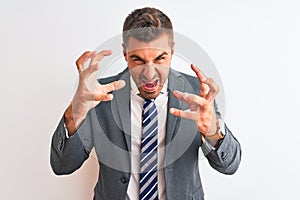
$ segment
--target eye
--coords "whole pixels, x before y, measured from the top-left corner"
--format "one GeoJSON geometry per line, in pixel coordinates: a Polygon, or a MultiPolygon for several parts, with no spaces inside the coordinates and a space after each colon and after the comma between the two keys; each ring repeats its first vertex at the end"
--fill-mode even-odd
{"type": "Polygon", "coordinates": [[[134,58],[133,61],[137,64],[144,64],[144,61],[142,59],[138,58],[134,58]]]}
{"type": "Polygon", "coordinates": [[[164,56],[160,56],[155,59],[157,60],[164,60],[166,58],[164,56]]]}
{"type": "Polygon", "coordinates": [[[165,62],[166,58],[166,56],[162,56],[164,55],[160,56],[155,59],[156,61],[156,63],[161,64],[165,62]]]}

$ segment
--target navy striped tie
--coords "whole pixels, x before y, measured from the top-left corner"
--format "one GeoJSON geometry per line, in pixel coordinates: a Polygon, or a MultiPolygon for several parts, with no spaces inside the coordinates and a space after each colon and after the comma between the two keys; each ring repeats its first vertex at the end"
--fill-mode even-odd
{"type": "Polygon", "coordinates": [[[155,104],[153,100],[145,99],[143,114],[142,129],[141,153],[140,158],[140,200],[158,200],[158,183],[157,166],[158,162],[157,155],[158,144],[157,139],[158,127],[157,110],[155,104]]]}

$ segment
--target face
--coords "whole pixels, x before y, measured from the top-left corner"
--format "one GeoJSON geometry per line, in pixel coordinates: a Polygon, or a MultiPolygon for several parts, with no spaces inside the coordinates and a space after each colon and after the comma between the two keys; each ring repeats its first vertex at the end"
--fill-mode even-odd
{"type": "Polygon", "coordinates": [[[124,57],[127,62],[129,70],[139,90],[141,96],[146,99],[153,99],[157,97],[160,93],[165,82],[168,76],[171,60],[172,59],[174,43],[170,43],[169,36],[167,35],[162,35],[149,42],[143,42],[131,37],[128,41],[128,44],[126,48],[124,48],[124,57]]]}

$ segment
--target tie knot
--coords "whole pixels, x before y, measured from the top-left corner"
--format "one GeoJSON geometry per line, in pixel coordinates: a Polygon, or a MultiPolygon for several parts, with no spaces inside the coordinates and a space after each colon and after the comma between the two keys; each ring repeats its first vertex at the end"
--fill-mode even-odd
{"type": "Polygon", "coordinates": [[[148,107],[148,106],[152,106],[153,102],[154,104],[154,99],[145,99],[144,106],[143,107],[144,109],[148,107]]]}

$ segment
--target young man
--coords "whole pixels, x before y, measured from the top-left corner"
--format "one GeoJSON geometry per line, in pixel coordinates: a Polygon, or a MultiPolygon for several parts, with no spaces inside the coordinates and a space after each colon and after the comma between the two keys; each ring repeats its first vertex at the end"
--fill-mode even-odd
{"type": "Polygon", "coordinates": [[[241,153],[240,145],[226,126],[218,122],[219,115],[214,99],[220,89],[213,79],[206,77],[196,65],[191,64],[192,70],[196,73],[196,78],[171,69],[170,65],[174,51],[173,30],[171,21],[164,13],[154,8],[141,8],[133,11],[125,20],[123,30],[123,49],[124,57],[128,65],[127,69],[115,76],[99,80],[95,78],[95,73],[99,68],[99,63],[104,56],[109,56],[112,52],[108,50],[104,50],[98,53],[86,51],[76,62],[80,78],[78,88],[70,106],[68,107],[53,136],[51,150],[51,166],[56,174],[68,174],[77,170],[88,157],[91,149],[95,147],[100,166],[99,179],[94,191],[95,199],[186,199],[204,199],[198,166],[198,149],[201,147],[212,167],[222,173],[233,174],[239,166],[241,153]],[[89,66],[85,68],[84,63],[91,58],[89,66]]]}

